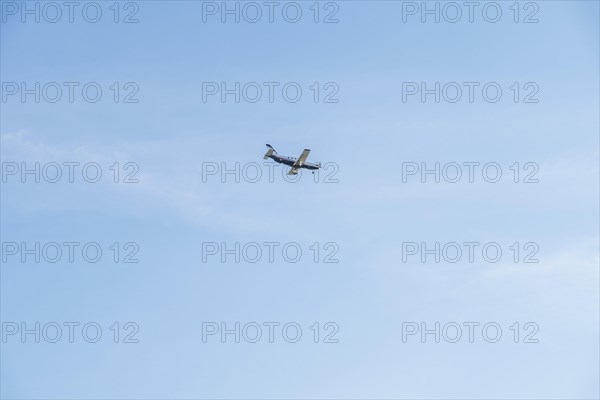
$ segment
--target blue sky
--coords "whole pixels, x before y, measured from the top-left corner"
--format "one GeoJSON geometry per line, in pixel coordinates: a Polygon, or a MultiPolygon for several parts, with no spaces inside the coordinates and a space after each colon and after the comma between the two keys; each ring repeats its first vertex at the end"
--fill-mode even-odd
{"type": "MultiPolygon", "coordinates": [[[[337,2],[339,23],[313,23],[312,2],[299,3],[304,15],[298,23],[288,23],[277,13],[274,23],[221,22],[211,15],[202,23],[202,2],[142,1],[133,24],[113,23],[112,2],[100,2],[104,15],[98,23],[88,23],[76,14],[74,23],[23,22],[9,14],[1,26],[1,81],[22,83],[97,82],[104,94],[98,103],[32,101],[9,95],[1,104],[2,163],[97,163],[103,168],[101,182],[23,183],[12,175],[1,186],[2,243],[98,242],[105,253],[100,262],[22,263],[17,254],[1,264],[1,320],[33,327],[35,323],[96,322],[104,329],[101,341],[92,344],[83,340],[36,343],[13,334],[1,346],[1,398],[599,398],[599,294],[598,253],[599,11],[597,1],[538,1],[537,24],[513,23],[512,2],[500,2],[502,19],[489,24],[476,12],[474,22],[436,23],[411,17],[402,23],[403,2],[337,2]],[[304,147],[312,150],[308,160],[335,163],[338,183],[314,182],[308,173],[295,185],[282,179],[280,166],[273,183],[264,177],[257,183],[212,177],[202,182],[203,163],[233,165],[262,162],[266,142],[283,154],[296,157],[304,147]],[[418,257],[401,262],[404,242],[498,242],[505,253],[500,262],[420,262],[418,257]],[[498,162],[504,174],[500,182],[421,183],[418,178],[401,181],[403,163],[498,162]],[[402,83],[497,82],[504,96],[494,104],[477,96],[474,102],[402,101],[402,83]],[[298,243],[304,252],[300,262],[221,262],[217,256],[202,263],[202,243],[298,243]],[[299,101],[220,102],[216,96],[203,103],[202,83],[296,82],[304,91],[299,101]],[[257,343],[210,340],[202,342],[202,322],[300,324],[304,333],[299,343],[263,339],[257,343]],[[402,322],[500,324],[504,333],[499,341],[421,342],[418,337],[402,342],[402,322]],[[113,263],[109,247],[113,243],[136,242],[138,263],[113,263]],[[539,184],[512,183],[511,164],[537,163],[539,184]],[[538,244],[537,263],[514,263],[509,248],[513,242],[538,244]],[[510,325],[536,322],[539,343],[514,343],[510,325]],[[336,322],[338,343],[313,343],[310,325],[336,322]],[[109,326],[136,322],[138,343],[113,343],[109,326]],[[113,183],[111,165],[135,162],[139,183],[113,183]],[[313,262],[310,245],[336,242],[338,263],[313,262]],[[136,83],[138,103],[113,102],[111,84],[136,83]],[[310,85],[336,83],[338,103],[313,102],[310,85]],[[510,86],[536,83],[538,103],[513,102],[510,86]]],[[[520,20],[531,10],[521,1],[520,20]]]]}

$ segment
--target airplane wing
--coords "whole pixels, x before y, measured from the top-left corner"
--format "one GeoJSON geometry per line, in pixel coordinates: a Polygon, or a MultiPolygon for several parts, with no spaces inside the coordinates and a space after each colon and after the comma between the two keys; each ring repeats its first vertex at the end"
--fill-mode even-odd
{"type": "Polygon", "coordinates": [[[298,168],[294,166],[288,171],[288,175],[296,175],[298,172],[298,168]]]}
{"type": "Polygon", "coordinates": [[[293,168],[298,168],[302,166],[306,160],[310,152],[310,150],[308,149],[304,149],[303,151],[296,161],[293,165],[293,168]]]}

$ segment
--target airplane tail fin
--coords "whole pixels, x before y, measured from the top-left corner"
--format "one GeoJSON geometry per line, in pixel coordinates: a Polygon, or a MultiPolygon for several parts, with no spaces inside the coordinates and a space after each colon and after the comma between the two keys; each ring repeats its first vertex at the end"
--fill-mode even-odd
{"type": "Polygon", "coordinates": [[[269,148],[268,149],[264,157],[265,160],[269,158],[273,153],[277,153],[276,152],[271,145],[267,144],[265,145],[269,148]]]}

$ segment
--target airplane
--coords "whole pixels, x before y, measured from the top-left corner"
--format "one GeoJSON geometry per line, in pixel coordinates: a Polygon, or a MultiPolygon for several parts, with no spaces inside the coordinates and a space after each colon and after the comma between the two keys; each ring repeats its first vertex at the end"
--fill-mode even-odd
{"type": "Polygon", "coordinates": [[[296,175],[299,169],[303,168],[311,170],[314,175],[314,170],[318,170],[321,166],[321,163],[313,163],[305,162],[310,152],[310,149],[304,149],[300,156],[296,159],[297,158],[283,156],[279,155],[275,150],[270,144],[266,144],[268,149],[264,157],[265,160],[270,158],[277,162],[277,163],[281,163],[292,167],[288,173],[288,175],[296,175]]]}

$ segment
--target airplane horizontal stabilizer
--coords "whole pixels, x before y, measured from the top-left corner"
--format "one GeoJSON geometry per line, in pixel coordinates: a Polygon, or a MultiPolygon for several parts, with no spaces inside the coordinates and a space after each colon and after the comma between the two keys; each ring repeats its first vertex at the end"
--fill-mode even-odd
{"type": "Polygon", "coordinates": [[[274,150],[271,148],[269,148],[264,156],[265,161],[267,159],[273,154],[274,150]]]}

